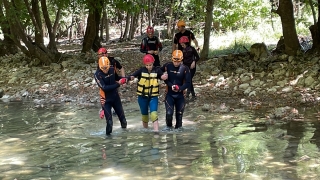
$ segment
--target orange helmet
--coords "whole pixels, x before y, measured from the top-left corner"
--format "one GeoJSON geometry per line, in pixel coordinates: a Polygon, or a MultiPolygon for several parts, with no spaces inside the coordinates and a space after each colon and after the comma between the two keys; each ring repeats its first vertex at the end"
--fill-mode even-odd
{"type": "Polygon", "coordinates": [[[97,53],[100,55],[101,54],[107,54],[107,49],[105,48],[100,48],[97,53]]]}
{"type": "Polygon", "coordinates": [[[146,64],[153,63],[155,60],[153,56],[149,54],[146,54],[143,58],[143,63],[146,64]]]}
{"type": "Polygon", "coordinates": [[[179,43],[188,43],[189,42],[189,38],[187,36],[183,36],[179,39],[179,43]]]}
{"type": "Polygon", "coordinates": [[[186,24],[183,20],[179,20],[177,23],[178,28],[179,27],[183,26],[184,28],[186,25],[186,24]]]}
{"type": "Polygon", "coordinates": [[[183,52],[180,50],[175,50],[174,52],[173,50],[172,57],[172,61],[177,62],[179,62],[183,60],[183,52]]]}
{"type": "Polygon", "coordinates": [[[98,61],[100,70],[105,71],[103,70],[108,71],[110,67],[110,62],[108,58],[106,57],[103,57],[99,58],[99,63],[98,61]]]}
{"type": "Polygon", "coordinates": [[[148,35],[149,34],[151,33],[152,35],[154,32],[154,28],[150,26],[148,26],[146,31],[148,35]]]}

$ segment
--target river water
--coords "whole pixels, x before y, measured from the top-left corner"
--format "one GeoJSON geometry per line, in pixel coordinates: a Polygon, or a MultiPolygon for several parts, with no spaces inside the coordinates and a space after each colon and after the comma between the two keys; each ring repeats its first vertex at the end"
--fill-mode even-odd
{"type": "Polygon", "coordinates": [[[28,102],[0,102],[0,180],[30,180],[59,179],[122,180],[175,179],[179,180],[192,179],[204,180],[208,179],[271,180],[286,179],[290,180],[301,179],[320,179],[320,161],[319,157],[320,139],[320,130],[317,107],[300,107],[298,111],[304,115],[303,119],[286,122],[271,122],[264,118],[268,109],[253,110],[247,109],[226,114],[209,113],[187,107],[182,130],[165,130],[163,104],[159,108],[160,135],[152,133],[152,123],[148,130],[142,129],[138,104],[123,104],[129,127],[125,130],[121,129],[118,119],[114,116],[114,130],[111,136],[105,136],[105,121],[99,119],[98,114],[99,106],[55,105],[35,109],[33,104],[28,102]]]}

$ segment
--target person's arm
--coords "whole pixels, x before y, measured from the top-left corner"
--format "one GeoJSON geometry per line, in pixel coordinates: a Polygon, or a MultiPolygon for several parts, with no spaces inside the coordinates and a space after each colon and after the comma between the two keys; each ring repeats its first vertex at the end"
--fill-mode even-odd
{"type": "Polygon", "coordinates": [[[120,69],[120,73],[122,77],[125,77],[125,71],[123,67],[120,69]]]}
{"type": "Polygon", "coordinates": [[[95,73],[95,80],[97,84],[103,91],[108,92],[112,91],[119,87],[120,85],[121,84],[117,83],[110,85],[106,85],[103,80],[102,77],[103,76],[99,73],[95,73]]]}
{"type": "Polygon", "coordinates": [[[159,38],[157,37],[158,42],[157,47],[157,48],[158,51],[162,51],[163,48],[162,43],[161,43],[159,38]]]}
{"type": "Polygon", "coordinates": [[[175,34],[172,46],[172,53],[173,51],[178,49],[178,40],[176,36],[175,34]]]}
{"type": "Polygon", "coordinates": [[[197,39],[193,39],[193,41],[197,50],[199,50],[199,47],[197,39]]]}
{"type": "Polygon", "coordinates": [[[156,70],[157,74],[157,78],[161,80],[166,80],[167,78],[167,72],[163,73],[165,72],[161,72],[163,71],[159,68],[156,70]]]}
{"type": "Polygon", "coordinates": [[[138,77],[139,80],[142,72],[142,69],[144,68],[141,68],[139,69],[130,75],[129,76],[129,80],[132,80],[136,77],[138,77]]]}
{"type": "Polygon", "coordinates": [[[184,67],[186,68],[185,71],[184,84],[180,87],[179,88],[180,91],[182,91],[188,88],[191,84],[191,76],[190,71],[188,67],[184,67]]]}
{"type": "Polygon", "coordinates": [[[192,49],[194,57],[194,61],[197,62],[199,61],[200,57],[196,49],[194,48],[192,49]]]}
{"type": "Polygon", "coordinates": [[[120,75],[123,77],[125,77],[125,71],[123,67],[118,60],[114,59],[117,70],[120,71],[120,75]]]}
{"type": "MultiPolygon", "coordinates": [[[[193,32],[190,31],[191,34],[190,35],[191,40],[192,40],[195,45],[197,51],[199,51],[199,47],[198,42],[193,33],[193,32]]],[[[191,44],[190,43],[190,45],[191,45],[191,44]]]]}
{"type": "Polygon", "coordinates": [[[140,47],[140,52],[145,53],[149,52],[148,51],[146,47],[147,46],[145,38],[143,39],[142,40],[140,47]]]}

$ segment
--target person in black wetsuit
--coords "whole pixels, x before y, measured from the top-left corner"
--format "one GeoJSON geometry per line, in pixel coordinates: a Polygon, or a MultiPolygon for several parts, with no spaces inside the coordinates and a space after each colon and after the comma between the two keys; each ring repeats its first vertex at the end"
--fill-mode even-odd
{"type": "Polygon", "coordinates": [[[110,135],[112,132],[113,123],[111,109],[112,107],[118,115],[120,123],[122,128],[126,128],[127,126],[127,122],[124,113],[120,97],[118,91],[118,87],[123,84],[126,83],[127,79],[123,77],[123,78],[119,77],[115,71],[116,71],[114,66],[110,64],[109,58],[105,57],[101,57],[99,60],[99,69],[97,69],[94,75],[95,79],[96,82],[100,89],[100,96],[105,100],[103,104],[103,107],[104,115],[106,119],[106,135],[110,135]]]}
{"type": "Polygon", "coordinates": [[[191,92],[192,96],[190,100],[192,101],[196,99],[196,97],[192,80],[195,74],[196,70],[196,63],[200,58],[198,53],[196,49],[192,46],[190,46],[190,42],[187,36],[182,36],[179,40],[179,44],[182,46],[183,50],[182,49],[183,55],[183,64],[185,65],[190,69],[191,79],[190,87],[188,89],[186,96],[187,100],[188,99],[191,92]]]}
{"type": "Polygon", "coordinates": [[[172,128],[172,124],[174,109],[175,111],[175,115],[176,121],[175,128],[182,128],[182,119],[185,106],[185,91],[190,85],[191,80],[190,71],[188,67],[182,63],[183,57],[183,53],[179,50],[175,50],[172,54],[172,62],[167,63],[161,67],[162,72],[167,72],[168,76],[167,80],[165,80],[166,86],[167,86],[166,91],[165,103],[166,111],[166,124],[168,128],[172,128]]]}
{"type": "Polygon", "coordinates": [[[150,26],[148,26],[146,31],[147,35],[142,41],[140,47],[140,52],[148,54],[150,54],[154,57],[155,61],[153,66],[155,67],[159,67],[161,66],[160,63],[159,52],[162,51],[162,44],[157,36],[154,35],[154,28],[150,26]]]}

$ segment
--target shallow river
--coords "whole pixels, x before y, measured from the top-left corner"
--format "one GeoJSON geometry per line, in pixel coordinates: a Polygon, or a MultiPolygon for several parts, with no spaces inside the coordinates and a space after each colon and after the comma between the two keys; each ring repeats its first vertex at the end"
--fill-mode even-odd
{"type": "Polygon", "coordinates": [[[161,103],[159,113],[161,131],[158,136],[153,133],[151,122],[148,130],[142,129],[139,110],[137,104],[125,104],[124,107],[129,127],[125,130],[121,129],[118,119],[114,116],[114,130],[111,137],[105,137],[105,120],[100,120],[98,116],[99,107],[88,107],[72,105],[62,106],[53,106],[35,109],[33,103],[9,103],[0,101],[0,180],[28,180],[63,179],[118,180],[130,180],[195,179],[204,180],[208,179],[271,180],[286,179],[290,180],[301,179],[320,179],[320,127],[316,108],[299,108],[299,112],[304,115],[304,119],[290,122],[270,122],[264,118],[267,109],[261,109],[257,111],[247,110],[234,112],[226,114],[208,113],[188,108],[184,117],[183,130],[165,131],[164,110],[161,103]]]}

